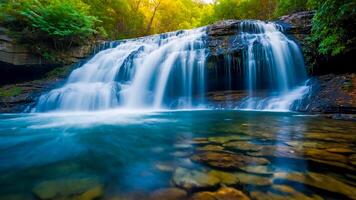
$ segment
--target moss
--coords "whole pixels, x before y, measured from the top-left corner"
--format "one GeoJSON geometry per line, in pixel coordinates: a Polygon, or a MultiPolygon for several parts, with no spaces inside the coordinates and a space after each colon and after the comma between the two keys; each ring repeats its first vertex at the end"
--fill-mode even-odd
{"type": "Polygon", "coordinates": [[[0,97],[9,97],[16,96],[22,93],[23,92],[22,88],[21,88],[17,86],[13,86],[11,87],[6,87],[0,88],[0,97]]]}
{"type": "Polygon", "coordinates": [[[63,66],[65,67],[58,67],[54,69],[46,74],[45,79],[50,79],[61,78],[65,76],[71,71],[71,67],[67,66],[63,66]]]}

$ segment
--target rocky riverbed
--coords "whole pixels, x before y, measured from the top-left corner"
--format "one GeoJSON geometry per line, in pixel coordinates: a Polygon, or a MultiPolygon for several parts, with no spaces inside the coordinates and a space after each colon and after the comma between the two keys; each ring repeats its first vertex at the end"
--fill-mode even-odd
{"type": "Polygon", "coordinates": [[[0,167],[0,200],[21,199],[25,200],[44,199],[71,199],[92,200],[97,199],[120,200],[176,200],[273,199],[316,199],[355,199],[356,180],[355,176],[356,160],[356,123],[348,121],[336,120],[290,113],[265,113],[229,111],[190,111],[186,112],[169,112],[145,114],[120,114],[96,113],[94,122],[92,114],[66,115],[62,114],[38,115],[25,114],[21,115],[0,115],[0,138],[3,144],[0,150],[0,158],[3,163],[0,167]],[[15,156],[20,159],[9,159],[15,156]]]}

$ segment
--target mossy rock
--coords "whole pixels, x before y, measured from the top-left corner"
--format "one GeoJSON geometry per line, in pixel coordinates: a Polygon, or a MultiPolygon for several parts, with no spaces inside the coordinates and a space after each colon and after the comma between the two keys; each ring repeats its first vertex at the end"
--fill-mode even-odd
{"type": "Polygon", "coordinates": [[[62,179],[45,181],[40,183],[33,188],[33,192],[35,196],[42,200],[53,199],[59,200],[59,199],[82,200],[91,200],[100,197],[103,193],[103,188],[99,181],[95,178],[89,177],[90,178],[66,179],[62,179]]]}

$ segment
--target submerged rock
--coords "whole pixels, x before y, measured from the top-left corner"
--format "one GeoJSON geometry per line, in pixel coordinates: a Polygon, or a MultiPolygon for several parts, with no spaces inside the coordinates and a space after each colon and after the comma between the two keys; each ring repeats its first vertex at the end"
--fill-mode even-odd
{"type": "Polygon", "coordinates": [[[235,174],[240,181],[241,184],[252,185],[263,186],[267,186],[272,184],[272,182],[270,178],[261,176],[255,175],[244,173],[235,173],[235,174]]]}
{"type": "Polygon", "coordinates": [[[338,154],[329,152],[325,150],[313,149],[309,149],[304,152],[305,157],[307,158],[322,159],[320,160],[335,161],[345,163],[347,163],[347,157],[343,155],[338,154]]]}
{"type": "Polygon", "coordinates": [[[202,163],[210,166],[225,169],[239,169],[240,167],[244,167],[250,165],[263,165],[271,163],[266,159],[264,158],[259,158],[240,154],[236,154],[225,152],[204,152],[202,153],[198,153],[192,156],[191,159],[196,162],[202,163]]]}
{"type": "Polygon", "coordinates": [[[315,195],[309,196],[298,191],[291,187],[284,185],[273,185],[272,187],[272,191],[264,192],[259,191],[255,191],[251,192],[251,195],[253,199],[258,200],[287,200],[285,199],[292,200],[322,200],[323,198],[319,197],[321,196],[315,195]]]}
{"type": "Polygon", "coordinates": [[[229,186],[230,185],[235,185],[239,183],[239,179],[238,178],[235,174],[221,171],[215,170],[213,170],[208,173],[211,176],[217,177],[220,180],[220,184],[223,185],[229,186]]]}
{"type": "Polygon", "coordinates": [[[220,151],[224,150],[224,147],[223,146],[215,145],[207,145],[205,146],[196,148],[197,151],[220,151]]]}
{"type": "Polygon", "coordinates": [[[174,173],[172,182],[178,187],[185,189],[189,191],[200,190],[205,189],[214,188],[218,186],[220,182],[220,179],[216,177],[200,171],[195,170],[191,170],[183,168],[177,168],[174,173]]]}
{"type": "Polygon", "coordinates": [[[99,181],[95,178],[81,178],[79,179],[67,179],[51,180],[42,182],[37,185],[33,188],[33,192],[38,198],[43,200],[50,199],[60,199],[83,200],[90,200],[95,199],[103,195],[103,190],[102,186],[99,181]]]}
{"type": "Polygon", "coordinates": [[[249,140],[253,139],[249,136],[243,135],[232,135],[228,136],[224,136],[214,137],[210,137],[209,136],[208,141],[214,143],[222,144],[232,141],[242,141],[249,140]]]}
{"type": "Polygon", "coordinates": [[[278,173],[274,174],[274,183],[279,181],[277,180],[279,179],[286,180],[303,184],[331,192],[336,193],[342,194],[352,199],[356,199],[355,193],[356,189],[356,187],[351,186],[344,183],[330,176],[312,172],[305,174],[295,172],[293,173],[278,173]]]}
{"type": "Polygon", "coordinates": [[[273,172],[268,166],[262,165],[260,166],[248,166],[240,167],[240,170],[250,173],[266,175],[272,175],[273,173],[273,172]]]}
{"type": "Polygon", "coordinates": [[[235,141],[233,142],[229,142],[223,145],[224,147],[236,150],[245,151],[259,151],[263,148],[260,145],[254,144],[250,142],[246,141],[235,141]]]}
{"type": "Polygon", "coordinates": [[[220,188],[218,191],[214,192],[201,192],[194,194],[190,200],[250,200],[250,198],[245,194],[241,191],[236,189],[227,187],[222,187],[224,188],[220,188]]]}
{"type": "Polygon", "coordinates": [[[183,200],[187,198],[187,192],[184,190],[177,188],[165,188],[167,189],[162,189],[155,191],[150,195],[149,200],[183,200]]]}

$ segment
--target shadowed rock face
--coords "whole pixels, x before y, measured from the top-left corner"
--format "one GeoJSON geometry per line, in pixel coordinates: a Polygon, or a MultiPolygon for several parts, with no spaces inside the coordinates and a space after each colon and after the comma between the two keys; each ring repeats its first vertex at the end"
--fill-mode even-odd
{"type": "Polygon", "coordinates": [[[18,43],[15,39],[11,38],[8,34],[8,30],[0,26],[0,85],[23,82],[43,78],[44,75],[55,68],[79,62],[82,59],[86,57],[91,53],[94,46],[90,45],[86,45],[79,47],[72,48],[64,53],[63,58],[60,62],[55,62],[47,60],[43,58],[34,52],[29,49],[26,45],[18,43]]]}

